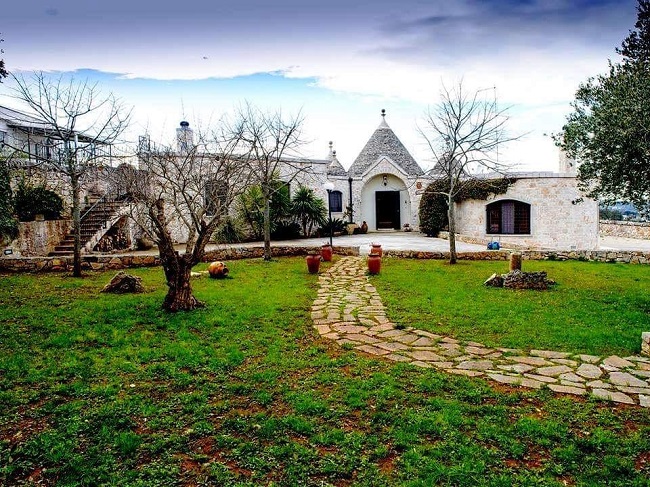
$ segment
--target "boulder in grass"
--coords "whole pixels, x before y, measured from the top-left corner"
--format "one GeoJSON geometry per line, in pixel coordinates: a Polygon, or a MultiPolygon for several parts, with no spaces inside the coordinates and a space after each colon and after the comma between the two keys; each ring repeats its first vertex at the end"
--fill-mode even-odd
{"type": "Polygon", "coordinates": [[[103,293],[113,293],[117,294],[134,293],[141,293],[145,291],[140,277],[135,276],[128,274],[123,271],[119,271],[101,291],[103,293]]]}

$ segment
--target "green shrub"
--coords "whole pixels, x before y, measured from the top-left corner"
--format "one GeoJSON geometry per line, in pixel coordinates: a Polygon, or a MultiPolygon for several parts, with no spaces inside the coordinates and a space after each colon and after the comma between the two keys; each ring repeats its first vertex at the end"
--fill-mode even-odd
{"type": "Polygon", "coordinates": [[[54,192],[45,188],[44,186],[30,186],[23,181],[20,183],[16,192],[14,204],[16,213],[20,221],[33,221],[36,214],[43,214],[47,220],[54,220],[59,218],[63,210],[63,202],[60,196],[54,192]]]}
{"type": "Polygon", "coordinates": [[[0,164],[0,244],[6,244],[18,236],[18,227],[17,222],[14,216],[13,199],[10,183],[10,174],[6,165],[3,160],[0,164]]]}

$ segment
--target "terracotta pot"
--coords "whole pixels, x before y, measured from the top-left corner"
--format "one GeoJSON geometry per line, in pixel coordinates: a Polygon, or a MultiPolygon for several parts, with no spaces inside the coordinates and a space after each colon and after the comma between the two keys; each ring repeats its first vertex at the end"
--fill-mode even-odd
{"type": "Polygon", "coordinates": [[[321,260],[321,256],[317,254],[309,254],[306,258],[309,273],[313,274],[317,274],[318,273],[321,260]]]}
{"type": "Polygon", "coordinates": [[[321,256],[323,261],[327,262],[331,262],[332,258],[333,251],[332,247],[328,244],[325,244],[321,246],[321,256]]]}
{"type": "Polygon", "coordinates": [[[216,261],[209,264],[208,269],[209,276],[212,278],[225,278],[229,272],[229,270],[224,262],[216,261]]]}
{"type": "Polygon", "coordinates": [[[377,254],[380,258],[383,254],[383,250],[382,252],[381,244],[376,243],[372,243],[371,245],[371,249],[370,254],[377,254]]]}
{"type": "Polygon", "coordinates": [[[380,273],[381,263],[381,256],[374,253],[370,253],[367,260],[368,266],[368,272],[372,275],[380,273]]]}

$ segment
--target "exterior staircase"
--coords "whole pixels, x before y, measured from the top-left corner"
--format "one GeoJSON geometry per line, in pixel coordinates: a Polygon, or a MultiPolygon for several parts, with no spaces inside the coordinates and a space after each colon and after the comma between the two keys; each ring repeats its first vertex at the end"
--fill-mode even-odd
{"type": "MultiPolygon", "coordinates": [[[[81,210],[81,245],[82,249],[102,228],[109,230],[110,221],[124,204],[123,200],[111,198],[106,194],[104,197],[92,200],[81,210]]],[[[61,242],[54,247],[54,251],[49,253],[50,256],[68,256],[73,255],[74,249],[74,236],[71,229],[61,242]]]]}

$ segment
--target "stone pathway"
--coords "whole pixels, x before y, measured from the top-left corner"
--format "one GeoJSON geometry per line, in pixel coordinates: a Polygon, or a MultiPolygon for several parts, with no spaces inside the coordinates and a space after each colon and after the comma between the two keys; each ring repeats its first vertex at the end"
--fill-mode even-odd
{"type": "Polygon", "coordinates": [[[524,351],[504,348],[490,348],[476,342],[465,342],[409,327],[401,328],[388,319],[380,297],[365,275],[366,266],[364,257],[343,257],[325,273],[319,276],[320,288],[311,309],[314,327],[322,337],[337,341],[340,345],[348,344],[361,352],[399,362],[407,362],[422,368],[437,368],[449,373],[475,377],[482,376],[501,383],[537,389],[545,387],[559,393],[594,396],[615,402],[650,407],[650,358],[635,356],[622,358],[617,356],[602,357],[545,350],[524,351]]]}

